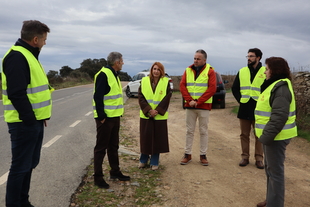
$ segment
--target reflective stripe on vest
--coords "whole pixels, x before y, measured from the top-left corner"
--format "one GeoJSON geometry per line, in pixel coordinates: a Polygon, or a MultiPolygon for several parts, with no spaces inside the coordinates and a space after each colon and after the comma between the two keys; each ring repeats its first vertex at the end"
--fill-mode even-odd
{"type": "MultiPolygon", "coordinates": [[[[141,79],[141,92],[144,96],[148,103],[151,107],[154,110],[163,99],[166,95],[167,88],[169,83],[169,79],[166,77],[160,78],[156,87],[155,92],[153,92],[151,84],[150,77],[148,76],[141,79]]],[[[168,111],[165,111],[167,112],[163,115],[161,115],[159,114],[154,117],[155,120],[167,120],[168,118],[168,111]]],[[[141,109],[140,110],[140,117],[144,119],[149,119],[149,117],[145,116],[141,109]]]]}
{"type": "Polygon", "coordinates": [[[270,102],[271,91],[278,82],[282,81],[286,81],[288,84],[289,89],[292,95],[292,100],[290,104],[288,119],[280,133],[273,139],[276,140],[283,140],[292,138],[296,136],[297,136],[297,127],[295,122],[296,116],[296,112],[295,99],[293,89],[291,83],[289,79],[283,79],[276,81],[269,86],[263,92],[259,97],[255,110],[255,133],[258,138],[263,134],[263,131],[266,125],[270,119],[272,109],[269,102],[270,102]]]}
{"type": "MultiPolygon", "coordinates": [[[[208,82],[209,78],[208,74],[211,67],[209,64],[206,64],[206,66],[204,70],[200,73],[196,80],[195,79],[195,75],[192,68],[186,68],[186,85],[187,89],[193,100],[197,100],[207,91],[208,87],[208,82]]],[[[204,102],[207,103],[212,103],[212,97],[206,101],[204,102]]]]}
{"type": "Polygon", "coordinates": [[[264,73],[265,71],[265,67],[261,67],[255,76],[253,81],[251,84],[251,78],[250,69],[247,67],[243,67],[245,68],[241,68],[239,72],[240,88],[241,97],[240,102],[242,103],[246,103],[250,100],[251,96],[256,102],[258,98],[260,93],[260,87],[266,78],[266,77],[264,73]]]}
{"type": "MultiPolygon", "coordinates": [[[[98,74],[102,72],[106,74],[108,83],[110,90],[108,94],[104,95],[103,99],[104,107],[104,112],[106,113],[107,117],[117,117],[122,116],[124,112],[123,97],[123,93],[120,80],[119,77],[115,77],[115,76],[111,70],[103,67],[95,76],[94,78],[95,86],[98,74]]],[[[93,106],[94,118],[95,118],[99,117],[98,116],[96,109],[95,102],[93,99],[93,106]]],[[[94,86],[94,93],[95,91],[96,90],[94,86]]]]}
{"type": "MultiPolygon", "coordinates": [[[[8,53],[9,54],[12,50],[17,51],[23,54],[27,61],[29,66],[30,76],[31,81],[27,88],[27,96],[34,112],[35,116],[37,120],[42,120],[50,118],[51,114],[52,105],[51,94],[52,89],[49,85],[47,77],[43,68],[39,61],[35,58],[31,52],[25,48],[20,46],[12,46],[8,52],[4,55],[3,61],[8,53]]],[[[4,115],[5,121],[9,123],[18,122],[23,122],[19,118],[19,114],[8,98],[7,89],[7,85],[6,76],[4,72],[0,75],[2,75],[3,100],[4,110],[4,115]]]]}

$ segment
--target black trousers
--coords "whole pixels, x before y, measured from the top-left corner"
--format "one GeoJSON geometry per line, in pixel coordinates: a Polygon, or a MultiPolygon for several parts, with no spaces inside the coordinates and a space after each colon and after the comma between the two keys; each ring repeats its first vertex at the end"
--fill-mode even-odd
{"type": "Polygon", "coordinates": [[[94,149],[94,175],[95,181],[102,179],[103,175],[103,171],[102,166],[104,158],[107,152],[109,164],[111,168],[110,173],[112,175],[117,173],[120,171],[119,164],[119,157],[118,153],[119,145],[119,137],[120,121],[120,117],[116,117],[114,118],[107,118],[103,124],[99,120],[95,119],[96,123],[97,134],[96,139],[96,145],[94,149]]]}

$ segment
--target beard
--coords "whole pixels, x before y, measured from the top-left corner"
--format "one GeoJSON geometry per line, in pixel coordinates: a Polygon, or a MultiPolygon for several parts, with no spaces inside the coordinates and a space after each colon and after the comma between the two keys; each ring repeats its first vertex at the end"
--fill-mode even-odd
{"type": "Polygon", "coordinates": [[[252,66],[256,64],[258,62],[256,61],[249,62],[248,60],[248,65],[252,66]]]}

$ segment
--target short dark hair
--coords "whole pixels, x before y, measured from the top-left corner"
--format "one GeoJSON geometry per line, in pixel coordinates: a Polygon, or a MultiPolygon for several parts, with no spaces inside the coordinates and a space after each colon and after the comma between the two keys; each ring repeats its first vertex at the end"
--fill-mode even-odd
{"type": "Polygon", "coordinates": [[[197,53],[201,53],[203,55],[206,60],[207,58],[207,54],[203,49],[199,49],[195,52],[197,53]]]}
{"type": "Polygon", "coordinates": [[[41,21],[33,20],[27,20],[23,22],[23,25],[21,31],[21,39],[28,41],[30,41],[35,37],[42,37],[45,33],[49,33],[50,31],[49,27],[45,24],[40,22],[41,21]]]}
{"type": "Polygon", "coordinates": [[[269,66],[268,67],[271,73],[271,77],[278,76],[282,76],[291,80],[291,74],[289,66],[287,62],[284,58],[280,57],[270,57],[265,60],[265,64],[269,66]]]}
{"type": "Polygon", "coordinates": [[[261,60],[263,54],[260,49],[256,48],[252,48],[248,50],[248,53],[251,52],[255,53],[256,57],[260,57],[261,60]]]}
{"type": "Polygon", "coordinates": [[[115,63],[116,62],[121,60],[122,56],[122,54],[118,52],[112,52],[108,55],[107,59],[107,63],[109,66],[113,66],[115,63]]]}

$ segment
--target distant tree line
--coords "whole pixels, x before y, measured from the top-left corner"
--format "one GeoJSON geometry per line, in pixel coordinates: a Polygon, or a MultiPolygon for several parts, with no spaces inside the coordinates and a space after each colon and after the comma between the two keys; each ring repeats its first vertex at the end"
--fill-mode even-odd
{"type": "MultiPolygon", "coordinates": [[[[107,66],[107,62],[104,58],[98,59],[92,59],[88,58],[90,59],[86,59],[81,63],[79,68],[73,69],[71,67],[67,66],[62,66],[59,70],[59,72],[54,70],[52,70],[48,71],[47,76],[50,82],[61,82],[69,78],[70,79],[78,79],[93,80],[96,73],[102,69],[100,68],[107,66]]],[[[121,81],[130,81],[131,77],[125,72],[120,71],[119,76],[121,81]]]]}

